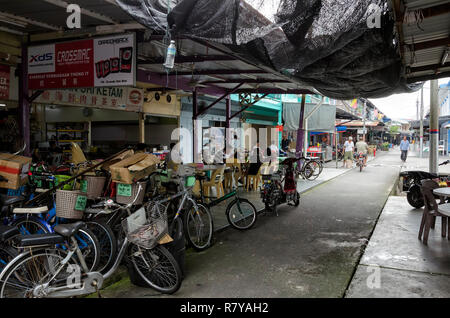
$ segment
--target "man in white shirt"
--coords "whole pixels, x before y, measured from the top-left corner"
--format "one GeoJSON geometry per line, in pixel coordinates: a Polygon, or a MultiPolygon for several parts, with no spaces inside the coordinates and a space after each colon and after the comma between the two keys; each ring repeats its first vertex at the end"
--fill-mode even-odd
{"type": "Polygon", "coordinates": [[[353,155],[354,147],[353,138],[350,136],[348,140],[344,143],[344,152],[345,150],[344,157],[344,167],[347,163],[347,168],[350,164],[352,166],[353,159],[353,155]]]}

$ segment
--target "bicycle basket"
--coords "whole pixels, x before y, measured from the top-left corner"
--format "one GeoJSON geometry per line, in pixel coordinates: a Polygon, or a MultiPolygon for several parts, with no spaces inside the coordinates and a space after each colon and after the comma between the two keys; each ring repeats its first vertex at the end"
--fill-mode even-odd
{"type": "Polygon", "coordinates": [[[165,212],[164,206],[158,204],[159,210],[156,204],[152,204],[146,209],[143,207],[122,221],[122,226],[125,234],[130,242],[145,249],[151,249],[155,247],[164,235],[168,234],[168,227],[167,216],[165,212]]]}

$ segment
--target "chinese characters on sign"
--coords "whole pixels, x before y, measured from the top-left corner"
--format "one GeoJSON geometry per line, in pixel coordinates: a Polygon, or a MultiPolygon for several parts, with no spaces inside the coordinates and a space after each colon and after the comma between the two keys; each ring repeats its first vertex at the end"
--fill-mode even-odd
{"type": "Polygon", "coordinates": [[[30,89],[47,89],[93,87],[130,86],[135,86],[135,41],[134,34],[120,35],[84,40],[28,47],[28,72],[30,89]]]}
{"type": "Polygon", "coordinates": [[[121,110],[133,112],[142,112],[144,95],[142,89],[127,87],[110,87],[108,88],[86,88],[78,89],[56,90],[48,90],[43,92],[34,102],[39,103],[67,105],[72,105],[88,107],[94,107],[117,110],[121,110]]]}

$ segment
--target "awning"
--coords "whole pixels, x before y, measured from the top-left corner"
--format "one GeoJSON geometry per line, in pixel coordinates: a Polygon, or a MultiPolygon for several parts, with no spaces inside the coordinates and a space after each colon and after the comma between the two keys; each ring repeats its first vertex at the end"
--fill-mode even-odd
{"type": "MultiPolygon", "coordinates": [[[[313,131],[328,132],[333,133],[335,128],[336,106],[332,105],[328,105],[324,104],[308,119],[308,131],[313,131]]],[[[299,129],[299,125],[301,104],[297,103],[283,103],[283,112],[284,126],[286,130],[291,131],[295,131],[299,129]]],[[[313,104],[305,104],[305,117],[313,110],[313,108],[317,105],[313,104]]]]}

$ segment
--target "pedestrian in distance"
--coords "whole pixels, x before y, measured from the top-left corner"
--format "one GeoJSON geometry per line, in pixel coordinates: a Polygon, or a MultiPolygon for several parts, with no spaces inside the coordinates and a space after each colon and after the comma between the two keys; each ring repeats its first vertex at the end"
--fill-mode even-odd
{"type": "Polygon", "coordinates": [[[346,142],[344,144],[344,151],[345,149],[344,157],[344,161],[346,165],[347,168],[351,168],[353,165],[353,156],[354,148],[353,137],[350,136],[346,142]]]}
{"type": "Polygon", "coordinates": [[[409,141],[408,141],[406,136],[404,136],[404,137],[400,144],[401,156],[401,160],[404,162],[406,162],[407,156],[407,154],[409,150],[410,145],[409,141]]]}

